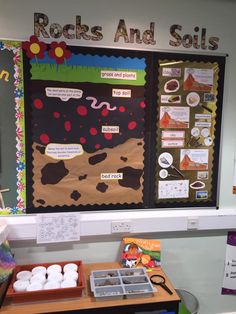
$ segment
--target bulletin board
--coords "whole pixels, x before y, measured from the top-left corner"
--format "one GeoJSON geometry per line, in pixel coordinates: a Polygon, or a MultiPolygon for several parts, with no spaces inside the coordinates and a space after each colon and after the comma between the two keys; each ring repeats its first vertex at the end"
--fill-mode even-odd
{"type": "Polygon", "coordinates": [[[46,44],[33,35],[29,41],[23,43],[24,101],[24,113],[25,131],[19,136],[20,146],[26,148],[26,160],[24,172],[20,177],[26,178],[26,213],[36,213],[97,210],[199,207],[217,207],[217,191],[224,76],[225,57],[155,52],[68,46],[63,42],[54,42],[46,44]]]}
{"type": "Polygon", "coordinates": [[[93,209],[142,208],[145,202],[146,178],[146,163],[149,143],[146,122],[150,115],[148,111],[149,106],[151,74],[145,69],[150,68],[150,57],[141,52],[118,51],[114,50],[61,46],[54,44],[48,45],[42,45],[43,57],[37,59],[25,48],[24,62],[26,94],[26,110],[27,176],[27,211],[31,212],[66,211],[73,211],[93,209]],[[60,48],[65,56],[61,59],[56,55],[60,48]]]}
{"type": "Polygon", "coordinates": [[[0,40],[0,188],[2,195],[0,205],[0,215],[17,214],[25,213],[26,201],[25,157],[24,114],[24,98],[23,75],[23,65],[21,44],[20,42],[0,40]]]}
{"type": "Polygon", "coordinates": [[[154,197],[153,206],[165,208],[209,206],[217,207],[217,194],[218,172],[223,94],[225,58],[221,57],[164,53],[156,55],[154,63],[156,94],[156,106],[153,106],[153,113],[156,117],[156,124],[152,132],[156,137],[152,144],[156,146],[156,153],[153,158],[155,178],[152,184],[154,197]]]}

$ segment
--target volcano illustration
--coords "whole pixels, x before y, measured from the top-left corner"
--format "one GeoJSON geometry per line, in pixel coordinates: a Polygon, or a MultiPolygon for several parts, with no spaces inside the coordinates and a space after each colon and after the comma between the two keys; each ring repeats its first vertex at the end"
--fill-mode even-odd
{"type": "Polygon", "coordinates": [[[166,112],[165,112],[162,117],[160,121],[160,128],[188,128],[188,122],[184,122],[178,121],[174,119],[172,119],[170,115],[166,112]]]}
{"type": "Polygon", "coordinates": [[[203,91],[210,92],[212,87],[211,85],[201,83],[197,82],[191,73],[189,73],[187,78],[184,82],[183,87],[184,85],[184,90],[199,91],[203,91]]]}
{"type": "Polygon", "coordinates": [[[204,164],[196,162],[192,160],[191,159],[186,153],[180,163],[180,170],[207,170],[207,164],[204,164]]]}

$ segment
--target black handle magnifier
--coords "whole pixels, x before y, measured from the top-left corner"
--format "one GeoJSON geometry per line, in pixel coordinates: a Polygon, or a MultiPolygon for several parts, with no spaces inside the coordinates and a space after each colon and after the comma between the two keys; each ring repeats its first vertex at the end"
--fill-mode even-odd
{"type": "Polygon", "coordinates": [[[163,276],[159,275],[152,275],[150,278],[150,280],[152,284],[161,286],[163,289],[171,295],[174,293],[166,286],[165,282],[165,278],[163,276]]]}

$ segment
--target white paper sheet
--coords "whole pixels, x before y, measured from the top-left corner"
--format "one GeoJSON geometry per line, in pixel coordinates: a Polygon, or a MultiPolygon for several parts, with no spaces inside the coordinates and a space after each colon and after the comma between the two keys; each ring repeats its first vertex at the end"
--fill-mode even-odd
{"type": "Polygon", "coordinates": [[[52,243],[61,242],[76,241],[80,240],[80,213],[67,213],[65,214],[41,214],[37,215],[36,224],[37,222],[37,243],[52,243]]]}

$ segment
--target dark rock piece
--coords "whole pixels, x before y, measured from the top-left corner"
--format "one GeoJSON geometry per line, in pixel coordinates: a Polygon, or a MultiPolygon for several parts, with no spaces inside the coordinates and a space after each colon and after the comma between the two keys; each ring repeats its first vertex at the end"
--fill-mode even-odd
{"type": "Polygon", "coordinates": [[[118,173],[123,173],[123,179],[119,180],[118,181],[121,186],[134,189],[134,190],[138,190],[139,189],[141,185],[140,181],[141,175],[142,177],[143,170],[139,169],[135,169],[131,167],[125,167],[117,170],[118,173]]]}
{"type": "Polygon", "coordinates": [[[44,203],[46,202],[42,199],[38,199],[37,201],[36,199],[36,202],[42,205],[46,204],[44,203]]]}
{"type": "Polygon", "coordinates": [[[102,183],[98,183],[96,187],[97,190],[103,193],[105,193],[108,188],[108,185],[103,182],[102,183]]]}
{"type": "Polygon", "coordinates": [[[97,154],[93,156],[88,159],[89,163],[89,164],[94,165],[101,162],[107,158],[107,153],[100,153],[102,154],[97,154]]]}
{"type": "Polygon", "coordinates": [[[87,178],[87,174],[83,175],[82,175],[78,177],[79,181],[85,180],[87,178]]]}
{"type": "Polygon", "coordinates": [[[36,148],[41,154],[45,154],[45,147],[39,146],[37,144],[36,148]]]}
{"type": "Polygon", "coordinates": [[[41,176],[41,181],[43,185],[50,184],[56,184],[62,180],[69,172],[69,170],[65,168],[65,166],[64,161],[60,161],[56,163],[49,163],[44,166],[41,171],[42,177],[41,176]]]}
{"type": "Polygon", "coordinates": [[[81,194],[77,191],[75,190],[71,193],[70,197],[76,201],[81,197],[81,194]]]}
{"type": "Polygon", "coordinates": [[[128,158],[126,157],[121,156],[120,158],[122,161],[127,162],[128,160],[128,158]]]}

